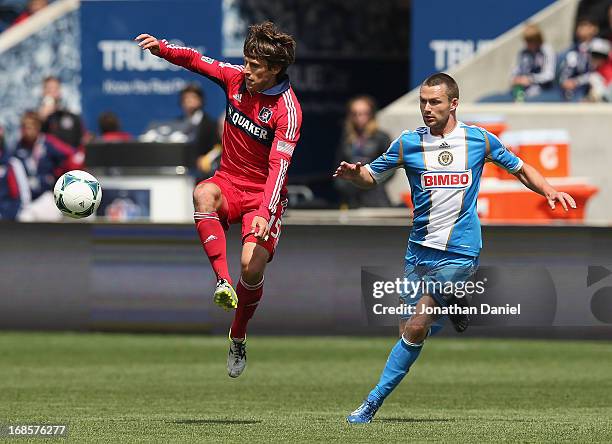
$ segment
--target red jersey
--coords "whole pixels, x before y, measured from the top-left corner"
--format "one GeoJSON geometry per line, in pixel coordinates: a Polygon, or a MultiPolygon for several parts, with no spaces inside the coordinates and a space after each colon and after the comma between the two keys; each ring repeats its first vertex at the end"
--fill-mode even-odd
{"type": "Polygon", "coordinates": [[[202,55],[193,49],[170,44],[165,40],[160,40],[160,57],[207,77],[223,88],[226,94],[227,106],[222,142],[223,148],[220,171],[232,176],[232,180],[240,186],[251,189],[260,190],[264,193],[261,205],[257,213],[269,221],[280,200],[286,193],[287,172],[294,150],[299,138],[302,118],[301,108],[287,77],[270,89],[252,94],[247,91],[242,66],[221,62],[202,55]]]}

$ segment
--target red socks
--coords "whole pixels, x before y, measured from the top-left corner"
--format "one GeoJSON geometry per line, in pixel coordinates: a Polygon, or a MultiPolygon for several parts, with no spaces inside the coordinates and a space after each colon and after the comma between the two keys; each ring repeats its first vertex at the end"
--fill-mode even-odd
{"type": "Polygon", "coordinates": [[[245,338],[247,325],[254,313],[262,296],[263,290],[264,277],[257,285],[250,285],[246,283],[240,278],[239,282],[236,288],[238,299],[238,306],[235,313],[234,320],[231,327],[231,337],[236,339],[245,338]]]}
{"type": "Polygon", "coordinates": [[[199,236],[203,247],[209,259],[214,272],[218,279],[225,279],[231,284],[232,282],[229,274],[226,255],[226,243],[225,232],[219,220],[218,214],[215,212],[204,213],[200,212],[194,212],[194,219],[199,236]]]}

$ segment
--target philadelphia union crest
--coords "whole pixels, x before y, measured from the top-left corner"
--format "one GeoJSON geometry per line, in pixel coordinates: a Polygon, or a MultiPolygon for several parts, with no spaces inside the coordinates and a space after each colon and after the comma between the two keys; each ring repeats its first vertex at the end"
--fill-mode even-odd
{"type": "Polygon", "coordinates": [[[259,120],[265,123],[268,123],[272,115],[272,111],[268,108],[267,107],[263,107],[260,111],[258,117],[259,120]]]}
{"type": "Polygon", "coordinates": [[[450,165],[453,161],[453,156],[451,152],[447,151],[443,151],[439,154],[438,158],[438,162],[443,166],[447,166],[450,165]]]}

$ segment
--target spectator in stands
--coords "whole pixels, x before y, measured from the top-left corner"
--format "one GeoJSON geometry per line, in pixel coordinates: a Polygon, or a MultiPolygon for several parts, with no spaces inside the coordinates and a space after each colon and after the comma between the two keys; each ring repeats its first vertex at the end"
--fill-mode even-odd
{"type": "MultiPolygon", "coordinates": [[[[377,108],[374,99],[369,96],[362,95],[352,98],[347,105],[347,113],[341,142],[337,152],[338,161],[347,161],[353,163],[360,162],[364,165],[377,157],[387,150],[390,144],[390,139],[388,135],[378,128],[376,117],[377,108]]],[[[342,207],[354,208],[359,207],[372,207],[391,206],[384,187],[379,187],[369,190],[361,190],[351,186],[348,182],[336,181],[334,183],[340,195],[340,202],[342,207]]]]}
{"type": "Polygon", "coordinates": [[[184,115],[176,119],[165,122],[153,122],[139,140],[147,142],[166,142],[189,143],[193,145],[197,174],[203,174],[207,177],[214,172],[206,169],[206,155],[221,144],[216,124],[204,110],[205,96],[200,84],[192,83],[184,87],[180,93],[180,105],[184,115]]]}
{"type": "Polygon", "coordinates": [[[593,71],[590,75],[589,82],[589,91],[588,100],[598,102],[603,101],[612,102],[612,61],[610,51],[611,47],[610,42],[604,39],[596,38],[591,41],[589,48],[590,61],[593,71]]]}
{"type": "Polygon", "coordinates": [[[510,102],[515,101],[519,102],[528,101],[538,102],[543,101],[560,101],[559,91],[554,88],[556,61],[555,52],[551,46],[544,43],[544,39],[540,28],[534,24],[528,24],[524,27],[523,37],[526,46],[518,53],[517,62],[512,72],[511,91],[505,93],[492,95],[481,99],[481,102],[510,102]]]}
{"type": "Polygon", "coordinates": [[[42,131],[55,136],[62,141],[73,147],[80,147],[84,141],[85,131],[80,116],[76,115],[65,108],[62,100],[61,91],[61,83],[58,77],[52,76],[44,78],[43,85],[43,96],[39,110],[39,114],[43,122],[42,131]]]}
{"type": "Polygon", "coordinates": [[[575,102],[584,100],[589,92],[589,81],[592,68],[590,61],[589,46],[591,41],[598,35],[599,29],[597,22],[593,19],[584,17],[578,20],[575,34],[576,38],[576,42],[565,54],[562,58],[560,65],[559,83],[562,90],[562,96],[564,100],[575,102]]]}
{"type": "Polygon", "coordinates": [[[98,118],[98,123],[100,134],[99,141],[108,142],[127,142],[132,140],[132,136],[128,133],[121,130],[121,125],[118,117],[112,112],[108,111],[100,114],[98,118]]]}
{"type": "Polygon", "coordinates": [[[206,145],[211,148],[216,142],[216,136],[215,124],[209,116],[203,110],[205,99],[204,92],[198,84],[193,83],[188,85],[181,90],[179,100],[183,115],[176,119],[162,122],[152,122],[147,130],[139,139],[148,142],[195,142],[206,145]],[[211,146],[210,144],[211,140],[215,141],[211,146]]]}
{"type": "Polygon", "coordinates": [[[33,111],[27,111],[21,119],[21,137],[12,156],[8,161],[13,169],[20,195],[28,198],[21,198],[21,206],[18,219],[26,221],[43,220],[56,220],[59,216],[54,205],[52,192],[56,179],[68,170],[83,168],[83,153],[65,143],[58,138],[50,134],[45,134],[41,131],[42,122],[38,113],[33,111]]]}

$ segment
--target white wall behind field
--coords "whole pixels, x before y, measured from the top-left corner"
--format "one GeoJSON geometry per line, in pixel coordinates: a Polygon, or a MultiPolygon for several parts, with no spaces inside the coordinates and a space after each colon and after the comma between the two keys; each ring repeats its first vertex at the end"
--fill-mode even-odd
{"type": "MultiPolygon", "coordinates": [[[[458,119],[468,121],[470,116],[502,116],[507,123],[509,130],[552,129],[566,129],[570,136],[570,172],[571,176],[588,178],[591,183],[599,188],[599,193],[592,198],[586,211],[586,222],[596,224],[612,224],[612,140],[612,105],[606,104],[461,104],[458,110],[458,119]]],[[[400,107],[388,108],[380,116],[380,125],[394,137],[404,130],[424,126],[417,103],[408,108],[400,107]]],[[[403,175],[397,174],[387,188],[395,199],[409,186],[403,175]]]]}

